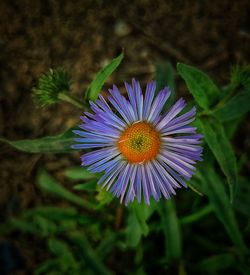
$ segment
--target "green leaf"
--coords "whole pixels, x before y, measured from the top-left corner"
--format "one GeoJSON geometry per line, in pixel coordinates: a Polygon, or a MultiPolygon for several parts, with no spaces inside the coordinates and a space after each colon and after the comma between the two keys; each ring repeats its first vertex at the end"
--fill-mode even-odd
{"type": "Polygon", "coordinates": [[[79,264],[75,259],[73,253],[72,254],[73,250],[71,252],[72,247],[67,244],[66,242],[56,238],[50,238],[48,241],[48,246],[50,251],[56,256],[58,260],[58,264],[57,268],[55,267],[56,272],[59,269],[61,272],[61,274],[68,274],[69,272],[72,274],[79,274],[79,264]]]}
{"type": "Polygon", "coordinates": [[[164,87],[168,87],[171,89],[171,93],[170,97],[167,101],[164,106],[164,110],[168,109],[174,102],[176,97],[175,92],[175,71],[171,63],[169,62],[164,62],[166,63],[161,63],[156,65],[156,72],[155,76],[156,84],[156,90],[157,92],[164,88],[164,87]]]}
{"type": "Polygon", "coordinates": [[[142,237],[143,236],[147,236],[149,233],[149,228],[147,224],[147,221],[152,213],[153,213],[154,209],[150,207],[143,203],[140,204],[136,202],[130,204],[129,209],[129,213],[127,221],[127,232],[126,230],[127,236],[126,235],[127,241],[128,248],[129,247],[136,247],[139,243],[142,237]]]}
{"type": "Polygon", "coordinates": [[[223,225],[225,229],[232,241],[239,249],[244,254],[246,247],[235,217],[232,206],[230,203],[228,196],[226,192],[221,178],[217,175],[212,166],[204,162],[200,172],[198,173],[205,190],[205,192],[208,197],[216,215],[223,225]]]}
{"type": "Polygon", "coordinates": [[[140,204],[136,203],[132,205],[133,211],[134,211],[139,225],[142,233],[145,236],[147,236],[149,232],[149,228],[148,227],[147,222],[146,222],[149,217],[151,213],[151,212],[150,208],[146,205],[144,204],[140,204]]]}
{"type": "Polygon", "coordinates": [[[105,259],[109,253],[110,253],[115,250],[113,249],[118,246],[119,242],[119,239],[125,234],[122,232],[115,232],[111,231],[105,236],[103,236],[102,241],[101,241],[96,249],[96,253],[97,253],[100,259],[105,259]]]}
{"type": "Polygon", "coordinates": [[[52,234],[56,232],[57,225],[56,225],[52,222],[43,217],[39,216],[37,216],[33,218],[33,222],[39,230],[40,235],[42,236],[46,236],[52,234]]]}
{"type": "Polygon", "coordinates": [[[61,274],[60,270],[58,270],[58,266],[60,265],[60,260],[58,259],[49,259],[49,260],[42,262],[36,269],[34,274],[37,275],[57,275],[61,274]],[[57,267],[57,273],[55,270],[57,267]]]}
{"type": "Polygon", "coordinates": [[[159,208],[158,210],[160,214],[161,220],[162,229],[164,233],[165,241],[165,252],[166,258],[168,262],[172,262],[176,260],[180,260],[181,259],[182,251],[182,244],[180,227],[178,218],[176,212],[174,201],[174,199],[172,199],[160,204],[159,203],[159,208]]]}
{"type": "Polygon", "coordinates": [[[250,111],[250,88],[249,90],[245,90],[241,91],[238,93],[227,102],[223,105],[215,110],[214,109],[214,114],[222,121],[227,121],[229,120],[238,118],[250,111]]]}
{"type": "Polygon", "coordinates": [[[98,194],[97,194],[96,198],[99,203],[98,208],[102,207],[102,206],[110,203],[114,198],[114,197],[111,193],[104,189],[99,185],[97,185],[98,194]]]}
{"type": "Polygon", "coordinates": [[[196,101],[203,109],[208,110],[219,100],[220,96],[220,91],[218,87],[215,84],[210,78],[208,78],[210,77],[201,71],[191,66],[180,63],[178,63],[177,66],[177,70],[178,72],[185,81],[188,88],[191,93],[196,101]]]}
{"type": "Polygon", "coordinates": [[[71,240],[80,248],[80,254],[84,260],[84,261],[89,268],[95,273],[93,274],[99,274],[108,275],[112,274],[99,258],[95,251],[91,246],[84,234],[81,232],[71,232],[69,235],[71,240]]]}
{"type": "Polygon", "coordinates": [[[249,218],[250,218],[250,199],[249,201],[250,195],[250,178],[240,177],[238,182],[238,186],[236,194],[234,206],[236,210],[245,215],[249,218]]]}
{"type": "Polygon", "coordinates": [[[56,220],[54,221],[68,219],[76,216],[77,214],[77,213],[76,209],[71,207],[63,208],[52,206],[42,206],[44,207],[39,207],[25,211],[23,214],[23,215],[25,218],[35,216],[42,216],[48,218],[46,219],[56,220]]]}
{"type": "Polygon", "coordinates": [[[89,202],[84,200],[76,195],[72,193],[62,186],[57,182],[45,171],[41,171],[38,176],[37,181],[39,187],[49,193],[73,203],[79,206],[81,206],[88,209],[95,209],[95,205],[89,202]]]}
{"type": "Polygon", "coordinates": [[[103,85],[106,80],[113,72],[119,65],[124,57],[123,51],[119,56],[112,60],[109,64],[105,66],[97,73],[96,77],[91,83],[87,90],[85,95],[87,100],[95,101],[97,99],[103,85]]]}
{"type": "Polygon", "coordinates": [[[70,146],[74,143],[73,139],[75,136],[71,129],[63,133],[55,136],[49,136],[41,138],[35,139],[29,139],[13,141],[7,139],[2,137],[2,139],[0,136],[0,141],[4,142],[10,145],[16,149],[24,152],[31,153],[64,153],[69,152],[73,150],[70,146]]]}
{"type": "Polygon", "coordinates": [[[136,247],[140,242],[142,236],[142,232],[136,216],[134,212],[135,211],[130,211],[127,221],[126,241],[128,247],[136,247]]]}
{"type": "Polygon", "coordinates": [[[92,179],[96,177],[96,174],[93,174],[88,171],[85,167],[71,167],[67,169],[66,169],[64,173],[65,173],[65,176],[71,180],[87,180],[92,179]]]}
{"type": "Polygon", "coordinates": [[[32,219],[27,219],[23,218],[19,219],[12,219],[6,224],[6,228],[10,231],[17,230],[17,229],[24,232],[35,234],[39,236],[47,236],[56,233],[58,230],[57,226],[52,222],[48,220],[45,218],[39,216],[37,217],[32,217],[32,219]]]}
{"type": "Polygon", "coordinates": [[[213,153],[221,168],[224,174],[226,175],[230,190],[231,200],[233,196],[233,187],[237,180],[237,171],[236,158],[232,147],[225,133],[224,128],[220,121],[213,117],[205,117],[200,119],[196,121],[201,127],[201,128],[209,147],[213,153]]]}
{"type": "Polygon", "coordinates": [[[83,191],[92,192],[96,191],[97,187],[97,185],[96,181],[91,181],[93,182],[82,183],[84,184],[78,184],[74,186],[74,189],[77,190],[83,191]]]}
{"type": "Polygon", "coordinates": [[[78,222],[81,224],[87,224],[91,222],[92,222],[92,218],[81,214],[74,208],[71,207],[63,208],[51,206],[42,206],[44,207],[39,207],[25,211],[23,215],[24,218],[30,218],[34,217],[39,216],[43,217],[51,221],[56,222],[63,222],[65,223],[69,221],[72,221],[76,223],[78,222]]]}
{"type": "Polygon", "coordinates": [[[48,241],[49,250],[54,254],[57,256],[68,255],[72,254],[68,246],[65,242],[55,238],[50,238],[48,241]]]}
{"type": "Polygon", "coordinates": [[[158,91],[162,89],[167,86],[172,90],[176,89],[175,88],[175,84],[174,77],[175,72],[173,67],[171,63],[169,62],[164,62],[166,63],[161,63],[156,65],[156,73],[155,77],[156,83],[156,90],[158,91]]]}
{"type": "Polygon", "coordinates": [[[219,271],[232,267],[236,264],[236,260],[234,256],[233,255],[228,253],[223,253],[225,254],[215,255],[214,255],[208,258],[204,259],[200,262],[197,263],[197,266],[199,270],[201,270],[205,273],[216,274],[217,271],[219,271]]]}

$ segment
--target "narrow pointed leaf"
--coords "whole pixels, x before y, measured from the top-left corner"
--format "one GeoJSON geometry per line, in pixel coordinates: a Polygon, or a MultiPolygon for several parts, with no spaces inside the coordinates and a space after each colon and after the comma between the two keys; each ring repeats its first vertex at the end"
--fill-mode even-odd
{"type": "Polygon", "coordinates": [[[221,271],[230,267],[232,267],[234,266],[236,261],[235,257],[231,254],[227,253],[223,254],[217,255],[214,255],[201,261],[197,263],[197,267],[201,270],[207,274],[207,273],[211,274],[215,274],[219,271],[221,271]]]}
{"type": "Polygon", "coordinates": [[[95,192],[97,189],[97,185],[96,181],[90,181],[92,182],[88,182],[80,184],[75,185],[74,188],[76,190],[90,192],[95,192]]]}
{"type": "Polygon", "coordinates": [[[124,232],[123,231],[119,232],[112,231],[107,234],[107,236],[103,236],[103,238],[101,242],[99,244],[96,249],[96,252],[101,260],[105,259],[114,249],[115,247],[119,247],[119,245],[123,245],[122,237],[124,236],[124,232]]]}
{"type": "Polygon", "coordinates": [[[166,257],[168,262],[172,262],[181,258],[182,252],[181,234],[179,222],[176,212],[174,201],[173,198],[172,200],[168,200],[163,204],[159,205],[159,212],[160,212],[162,228],[164,233],[165,241],[165,249],[166,257]]]}
{"type": "Polygon", "coordinates": [[[203,109],[208,110],[212,106],[219,100],[220,96],[220,91],[219,89],[211,79],[203,72],[191,66],[180,63],[178,63],[177,66],[177,70],[178,72],[185,81],[188,88],[188,89],[193,96],[196,101],[203,109]]]}
{"type": "Polygon", "coordinates": [[[95,101],[97,98],[100,92],[103,85],[106,80],[115,70],[118,67],[122,60],[124,56],[123,51],[119,56],[112,60],[109,64],[105,66],[97,73],[96,77],[91,83],[87,90],[85,95],[87,100],[95,101]]]}
{"type": "Polygon", "coordinates": [[[93,221],[91,217],[83,215],[78,213],[76,209],[71,207],[63,208],[51,206],[44,206],[42,207],[37,207],[33,209],[27,210],[23,215],[24,219],[40,216],[54,222],[64,222],[71,221],[78,222],[82,224],[87,224],[93,221]]]}
{"type": "Polygon", "coordinates": [[[60,274],[54,272],[54,270],[56,267],[58,271],[58,267],[60,264],[60,260],[58,259],[50,259],[43,262],[39,265],[38,266],[35,271],[34,274],[35,275],[53,274],[60,274]],[[52,272],[53,272],[55,273],[51,273],[52,272]]]}
{"type": "Polygon", "coordinates": [[[127,223],[127,245],[130,247],[136,247],[139,243],[142,237],[143,236],[147,236],[149,233],[149,228],[147,224],[147,221],[152,213],[153,213],[154,209],[144,204],[132,203],[129,208],[129,213],[127,223]]]}
{"type": "Polygon", "coordinates": [[[126,240],[128,248],[129,247],[136,247],[139,243],[142,237],[142,233],[141,228],[134,212],[131,212],[128,217],[127,222],[126,240]]]}
{"type": "Polygon", "coordinates": [[[13,141],[2,137],[0,137],[0,141],[4,142],[8,144],[18,150],[29,153],[64,153],[69,152],[73,150],[70,146],[72,145],[74,136],[75,136],[72,132],[72,130],[67,130],[67,131],[61,134],[53,136],[48,136],[40,138],[34,139],[29,139],[13,141]]]}
{"type": "Polygon", "coordinates": [[[60,240],[55,238],[50,238],[48,241],[48,245],[51,252],[57,256],[68,255],[69,257],[69,255],[73,257],[72,252],[71,253],[70,249],[66,243],[66,242],[60,240]]]}
{"type": "Polygon", "coordinates": [[[20,231],[30,233],[37,235],[41,237],[42,236],[44,237],[49,235],[54,234],[58,231],[57,225],[43,217],[39,216],[37,217],[33,217],[29,219],[21,218],[18,219],[14,218],[9,220],[0,230],[2,229],[3,232],[7,231],[10,232],[17,229],[20,231]]]}
{"type": "Polygon", "coordinates": [[[44,190],[50,193],[68,201],[80,206],[90,209],[94,209],[95,207],[96,206],[91,203],[86,201],[74,194],[69,191],[58,183],[45,171],[41,171],[38,176],[37,182],[39,187],[44,190]]]}
{"type": "Polygon", "coordinates": [[[92,179],[96,177],[96,175],[91,173],[84,167],[69,167],[71,168],[67,168],[64,172],[66,177],[72,180],[87,180],[92,179]]]}
{"type": "Polygon", "coordinates": [[[213,117],[205,117],[196,121],[200,126],[204,135],[206,141],[209,147],[213,153],[219,164],[223,172],[227,178],[227,181],[229,185],[232,200],[232,191],[233,187],[237,180],[237,171],[236,158],[232,147],[225,133],[224,128],[220,121],[213,117]]]}
{"type": "Polygon", "coordinates": [[[234,206],[236,210],[249,218],[250,218],[250,199],[249,201],[250,195],[250,181],[249,179],[244,177],[240,177],[238,183],[238,187],[235,200],[234,206]]]}
{"type": "Polygon", "coordinates": [[[171,63],[169,62],[164,62],[166,63],[161,63],[156,65],[156,74],[155,72],[156,88],[157,92],[164,88],[164,87],[168,87],[171,89],[171,93],[170,97],[167,101],[164,106],[164,110],[168,109],[174,102],[176,97],[175,92],[175,71],[171,63]]]}
{"type": "Polygon", "coordinates": [[[102,262],[98,256],[96,252],[91,246],[88,240],[85,235],[81,232],[82,233],[76,232],[71,232],[69,235],[70,239],[78,246],[82,257],[87,266],[92,270],[93,274],[97,274],[110,275],[112,274],[109,270],[102,262]]]}
{"type": "Polygon", "coordinates": [[[211,165],[207,163],[203,163],[205,164],[201,167],[201,171],[198,174],[203,186],[204,186],[205,192],[208,197],[216,215],[223,225],[225,229],[232,241],[238,248],[244,254],[246,247],[244,243],[243,237],[240,231],[233,211],[232,205],[229,200],[228,196],[225,190],[224,185],[220,177],[216,173],[211,165]]]}

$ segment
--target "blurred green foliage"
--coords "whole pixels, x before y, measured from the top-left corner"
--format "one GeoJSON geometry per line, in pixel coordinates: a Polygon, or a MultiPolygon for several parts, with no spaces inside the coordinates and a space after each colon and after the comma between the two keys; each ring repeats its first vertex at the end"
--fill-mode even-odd
{"type": "MultiPolygon", "coordinates": [[[[241,167],[247,159],[243,156],[237,160],[231,141],[245,115],[250,109],[250,66],[237,67],[232,71],[231,80],[226,87],[219,87],[203,72],[189,65],[177,64],[177,71],[184,80],[189,91],[193,95],[195,103],[199,105],[196,125],[204,135],[204,161],[199,164],[195,175],[188,184],[197,193],[187,190],[180,190],[177,196],[168,201],[162,200],[158,203],[152,200],[150,206],[133,202],[126,208],[122,206],[107,192],[95,184],[101,175],[92,175],[84,167],[69,167],[64,174],[65,181],[70,182],[76,192],[70,191],[44,170],[38,172],[37,187],[55,197],[63,203],[59,206],[41,206],[27,211],[19,217],[11,219],[0,227],[0,232],[5,235],[20,231],[26,234],[33,234],[46,241],[50,256],[36,268],[36,274],[150,274],[154,273],[159,274],[250,274],[249,265],[249,250],[248,246],[250,227],[249,179],[242,175],[241,167]]],[[[11,141],[0,139],[19,150],[31,153],[44,153],[67,152],[74,136],[71,130],[60,135],[32,140],[11,141]]],[[[95,100],[105,80],[117,68],[123,57],[122,53],[99,72],[89,87],[85,99],[95,100]]],[[[167,62],[156,66],[157,91],[168,84],[175,91],[175,69],[167,62]]],[[[173,92],[172,102],[177,94],[173,92]]]]}

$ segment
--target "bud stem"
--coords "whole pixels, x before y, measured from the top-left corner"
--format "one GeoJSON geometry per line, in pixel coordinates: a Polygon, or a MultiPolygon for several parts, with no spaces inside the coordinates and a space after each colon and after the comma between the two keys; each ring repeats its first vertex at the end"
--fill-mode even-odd
{"type": "Polygon", "coordinates": [[[82,101],[77,98],[70,95],[64,92],[62,92],[58,94],[58,98],[61,100],[65,101],[72,104],[73,105],[83,110],[86,110],[87,108],[87,107],[86,103],[82,101]]]}

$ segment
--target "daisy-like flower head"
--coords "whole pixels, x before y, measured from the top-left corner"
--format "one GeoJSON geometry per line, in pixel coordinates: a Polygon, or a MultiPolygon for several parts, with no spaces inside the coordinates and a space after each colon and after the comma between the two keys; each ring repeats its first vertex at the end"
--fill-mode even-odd
{"type": "Polygon", "coordinates": [[[79,143],[71,146],[76,149],[86,149],[95,148],[95,150],[84,154],[81,158],[83,166],[88,166],[88,170],[93,173],[98,172],[104,172],[98,182],[115,196],[120,198],[121,202],[125,201],[125,205],[137,198],[139,203],[143,195],[146,204],[150,204],[151,195],[158,201],[162,195],[168,200],[172,194],[176,194],[175,189],[186,186],[185,180],[189,180],[194,172],[196,161],[201,160],[202,149],[199,145],[202,135],[196,134],[196,128],[188,125],[195,119],[196,110],[194,106],[188,113],[180,114],[186,104],[184,100],[180,99],[165,113],[161,113],[164,105],[169,97],[171,92],[169,88],[164,88],[155,97],[156,83],[152,82],[147,84],[145,95],[143,95],[139,82],[132,79],[132,85],[125,83],[128,99],[122,95],[115,85],[110,90],[107,102],[101,94],[95,103],[89,102],[93,113],[87,112],[80,119],[84,122],[79,126],[82,130],[73,131],[81,137],[74,140],[79,143]]]}

